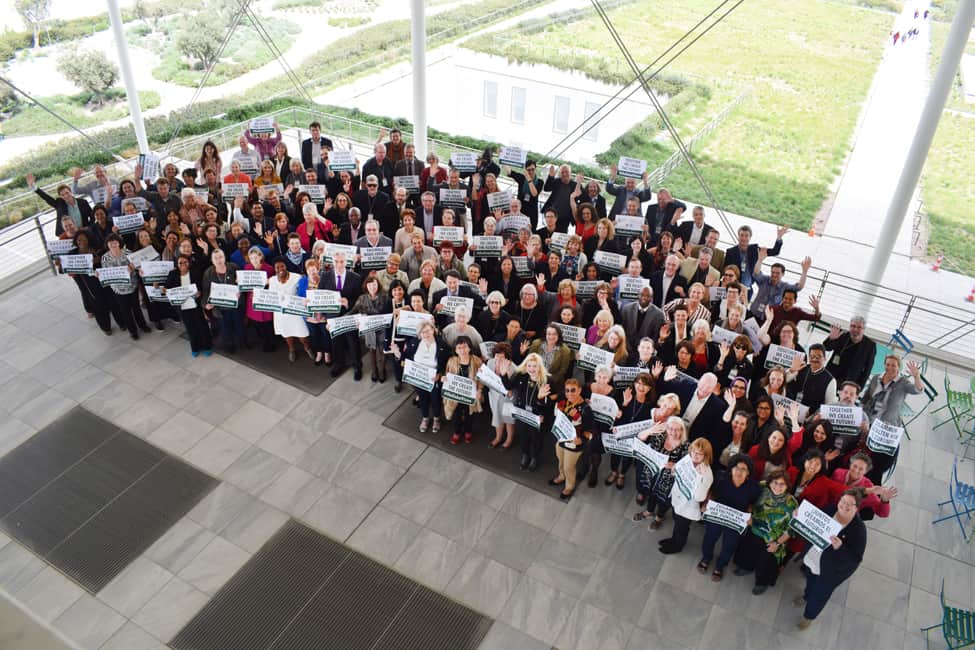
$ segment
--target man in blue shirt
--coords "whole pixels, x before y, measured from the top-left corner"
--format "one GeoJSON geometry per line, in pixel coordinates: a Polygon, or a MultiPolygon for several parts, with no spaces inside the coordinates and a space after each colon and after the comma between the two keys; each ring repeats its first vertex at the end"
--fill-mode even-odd
{"type": "Polygon", "coordinates": [[[761,249],[756,263],[753,270],[753,287],[754,295],[750,308],[751,315],[760,323],[764,322],[766,306],[775,306],[781,304],[784,293],[789,290],[793,291],[797,294],[803,289],[811,263],[811,257],[805,257],[802,263],[802,272],[798,283],[794,284],[787,283],[782,280],[785,273],[785,266],[777,262],[772,265],[769,276],[762,273],[762,264],[769,252],[765,249],[761,249]]]}
{"type": "MultiPolygon", "coordinates": [[[[759,256],[760,247],[756,244],[751,243],[752,231],[751,227],[744,225],[738,229],[738,246],[727,249],[723,265],[733,265],[740,268],[740,283],[751,289],[753,280],[752,271],[759,256]]],[[[782,237],[790,228],[782,226],[777,228],[776,240],[772,248],[767,249],[767,255],[776,256],[780,254],[782,245],[782,237]]]]}

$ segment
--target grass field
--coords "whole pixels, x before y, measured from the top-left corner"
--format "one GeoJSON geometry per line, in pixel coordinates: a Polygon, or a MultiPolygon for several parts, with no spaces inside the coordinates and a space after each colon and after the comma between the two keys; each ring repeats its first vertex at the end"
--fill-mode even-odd
{"type": "MultiPolygon", "coordinates": [[[[78,127],[85,128],[129,115],[129,110],[124,91],[117,89],[111,102],[96,110],[90,110],[84,105],[88,95],[65,96],[61,95],[37,99],[43,104],[78,127]]],[[[37,106],[22,104],[20,109],[11,117],[2,123],[4,134],[8,136],[33,135],[40,135],[63,132],[69,130],[64,124],[37,106]]],[[[160,96],[154,91],[143,91],[139,93],[141,106],[144,110],[157,107],[160,102],[160,96]]]]}
{"type": "MultiPolygon", "coordinates": [[[[826,197],[829,184],[840,170],[856,120],[879,60],[891,22],[891,13],[828,0],[751,0],[738,7],[728,18],[684,53],[667,70],[711,89],[708,105],[687,113],[692,118],[682,121],[682,135],[689,135],[741,92],[750,88],[750,95],[696,151],[696,161],[721,205],[732,212],[806,229],[826,197]]],[[[711,0],[667,0],[656,3],[639,3],[610,12],[610,17],[639,64],[646,65],[714,7],[711,0]]],[[[535,62],[551,62],[561,46],[570,50],[567,55],[589,57],[588,73],[597,77],[601,68],[617,74],[620,55],[601,20],[595,16],[528,36],[510,33],[504,37],[532,60],[532,51],[539,52],[535,62]]],[[[657,162],[674,150],[669,141],[631,133],[621,137],[639,145],[627,154],[657,162]]],[[[703,201],[707,197],[683,166],[666,180],[673,192],[692,201],[703,201]]],[[[507,52],[492,50],[498,42],[473,47],[503,55],[507,52]]]]}
{"type": "MultiPolygon", "coordinates": [[[[947,267],[975,275],[975,173],[975,117],[966,117],[946,111],[942,116],[922,177],[922,193],[931,226],[928,249],[929,256],[946,255],[947,267]]],[[[930,67],[932,75],[937,67],[949,29],[949,22],[933,22],[930,67]]],[[[956,74],[956,81],[948,100],[947,109],[975,113],[975,104],[964,102],[960,81],[956,74]]],[[[966,52],[975,55],[975,44],[970,40],[966,52]]]]}

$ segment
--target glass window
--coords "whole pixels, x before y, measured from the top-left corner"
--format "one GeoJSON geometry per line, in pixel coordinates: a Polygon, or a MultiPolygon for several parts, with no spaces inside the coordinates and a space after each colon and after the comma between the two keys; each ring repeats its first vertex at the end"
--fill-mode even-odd
{"type": "Polygon", "coordinates": [[[598,138],[598,124],[596,120],[599,118],[590,119],[590,117],[596,114],[600,110],[600,105],[592,102],[586,102],[585,107],[585,124],[586,128],[593,127],[585,134],[584,139],[592,141],[596,141],[598,138]]]}
{"type": "Polygon", "coordinates": [[[524,124],[525,120],[526,88],[512,87],[511,96],[511,123],[524,124]]]}
{"type": "Polygon", "coordinates": [[[570,103],[570,99],[566,97],[556,96],[554,103],[553,131],[565,134],[568,130],[570,103]]]}
{"type": "Polygon", "coordinates": [[[496,82],[488,81],[484,81],[484,90],[483,111],[485,116],[493,118],[497,116],[497,93],[498,87],[496,82]]]}

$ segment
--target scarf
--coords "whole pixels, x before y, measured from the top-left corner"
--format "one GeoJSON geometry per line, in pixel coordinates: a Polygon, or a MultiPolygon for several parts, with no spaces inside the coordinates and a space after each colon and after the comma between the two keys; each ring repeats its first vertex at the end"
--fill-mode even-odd
{"type": "MultiPolygon", "coordinates": [[[[752,521],[751,530],[759,538],[768,543],[782,535],[788,527],[793,511],[798,507],[798,503],[794,496],[786,492],[779,496],[774,495],[769,488],[765,486],[757,503],[752,510],[752,521]]],[[[774,555],[779,561],[783,558],[786,551],[785,545],[780,545],[774,555]]]]}

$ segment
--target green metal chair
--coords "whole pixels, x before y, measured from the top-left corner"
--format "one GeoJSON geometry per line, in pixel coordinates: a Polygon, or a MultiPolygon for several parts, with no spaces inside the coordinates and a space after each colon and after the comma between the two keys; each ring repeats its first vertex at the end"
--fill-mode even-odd
{"type": "Polygon", "coordinates": [[[924,413],[924,412],[935,400],[938,397],[939,393],[927,379],[922,372],[920,377],[923,385],[923,392],[927,400],[921,408],[916,410],[908,404],[906,400],[902,403],[901,414],[902,426],[904,427],[906,436],[910,441],[910,436],[908,432],[908,426],[924,413]]]}
{"type": "Polygon", "coordinates": [[[973,410],[975,410],[975,398],[971,392],[951,389],[950,381],[946,369],[944,380],[946,403],[931,413],[936,413],[947,408],[950,416],[933,427],[935,429],[948,423],[952,423],[960,439],[965,439],[966,424],[974,418],[973,410]]]}
{"type": "Polygon", "coordinates": [[[964,648],[975,645],[975,612],[958,608],[951,607],[946,604],[944,594],[944,580],[943,578],[940,596],[943,617],[941,622],[921,629],[925,634],[926,647],[930,647],[929,630],[940,627],[947,647],[951,650],[964,648]]]}

